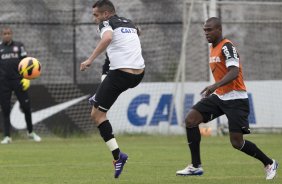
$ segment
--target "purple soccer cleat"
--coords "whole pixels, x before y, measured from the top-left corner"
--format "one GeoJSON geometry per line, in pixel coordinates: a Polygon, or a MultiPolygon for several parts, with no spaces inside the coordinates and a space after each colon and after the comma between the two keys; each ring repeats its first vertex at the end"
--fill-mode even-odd
{"type": "Polygon", "coordinates": [[[126,162],[127,162],[128,156],[127,154],[120,152],[119,158],[118,160],[114,160],[113,162],[115,169],[115,173],[114,177],[117,178],[118,178],[121,173],[126,162]]]}

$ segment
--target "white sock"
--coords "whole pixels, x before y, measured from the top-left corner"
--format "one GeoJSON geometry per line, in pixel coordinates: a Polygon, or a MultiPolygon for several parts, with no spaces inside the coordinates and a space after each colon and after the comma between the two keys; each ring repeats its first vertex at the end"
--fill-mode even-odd
{"type": "Polygon", "coordinates": [[[115,138],[114,138],[110,139],[110,140],[106,142],[106,144],[110,150],[111,151],[112,151],[119,148],[115,138]]]}

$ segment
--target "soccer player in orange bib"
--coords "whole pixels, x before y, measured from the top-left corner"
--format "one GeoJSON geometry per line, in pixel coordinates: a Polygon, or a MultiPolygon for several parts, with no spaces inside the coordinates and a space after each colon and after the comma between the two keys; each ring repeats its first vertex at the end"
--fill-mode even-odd
{"type": "Polygon", "coordinates": [[[248,97],[242,74],[242,66],[239,55],[236,50],[232,42],[222,36],[222,25],[220,19],[213,16],[206,21],[203,28],[207,41],[212,44],[210,47],[210,56],[209,63],[215,82],[215,83],[209,86],[205,87],[201,93],[203,97],[197,104],[195,104],[189,112],[185,120],[187,137],[192,159],[192,163],[182,170],[177,171],[175,175],[202,175],[204,172],[201,165],[200,152],[200,145],[201,137],[199,128],[199,124],[203,122],[206,123],[220,116],[225,114],[228,120],[230,141],[234,148],[261,161],[265,168],[267,180],[274,178],[278,167],[278,163],[264,154],[254,143],[244,139],[243,135],[250,133],[248,118],[249,112],[249,104],[248,97]]]}

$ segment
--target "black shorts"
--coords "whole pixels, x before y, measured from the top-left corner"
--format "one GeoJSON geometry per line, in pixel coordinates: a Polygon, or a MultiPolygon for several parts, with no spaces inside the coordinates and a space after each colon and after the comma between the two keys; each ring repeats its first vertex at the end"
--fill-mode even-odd
{"type": "Polygon", "coordinates": [[[229,130],[229,132],[248,134],[250,133],[249,126],[248,118],[249,112],[249,103],[248,99],[223,100],[220,99],[217,95],[213,94],[207,98],[204,98],[192,107],[194,109],[200,112],[203,117],[203,120],[205,123],[210,121],[224,114],[225,114],[228,120],[229,130]]]}
{"type": "Polygon", "coordinates": [[[138,75],[125,72],[124,72],[120,70],[110,70],[106,77],[100,85],[99,85],[95,95],[89,99],[90,104],[95,105],[93,106],[103,112],[107,112],[116,100],[120,94],[130,88],[134,88],[135,87],[140,83],[144,76],[144,72],[138,75]]]}

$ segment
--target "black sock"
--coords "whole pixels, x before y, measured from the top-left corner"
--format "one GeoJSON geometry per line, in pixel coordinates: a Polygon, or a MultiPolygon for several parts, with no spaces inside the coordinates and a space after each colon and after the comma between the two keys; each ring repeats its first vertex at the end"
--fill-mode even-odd
{"type": "Polygon", "coordinates": [[[273,163],[272,159],[271,159],[264,154],[255,144],[249,141],[245,140],[245,142],[243,146],[240,150],[241,151],[261,161],[264,165],[265,166],[269,165],[267,164],[271,164],[273,163]]]}
{"type": "Polygon", "coordinates": [[[25,114],[25,118],[27,127],[28,133],[32,133],[33,132],[33,128],[31,115],[31,111],[29,110],[24,112],[25,114]]]}
{"type": "MultiPolygon", "coordinates": [[[[107,142],[112,139],[114,138],[114,137],[111,124],[110,124],[109,120],[107,120],[103,122],[98,126],[98,128],[100,132],[101,137],[103,138],[105,142],[107,142]]],[[[117,149],[112,150],[112,154],[115,160],[118,160],[119,159],[119,155],[120,151],[118,147],[117,149]]]]}
{"type": "Polygon", "coordinates": [[[5,137],[8,136],[10,137],[10,125],[11,127],[10,122],[10,117],[9,116],[5,116],[4,119],[4,135],[5,137]]]}
{"type": "Polygon", "coordinates": [[[191,128],[186,128],[187,137],[188,143],[190,149],[192,161],[193,167],[194,167],[198,168],[201,164],[200,153],[200,145],[201,137],[199,127],[195,127],[191,128]]]}

